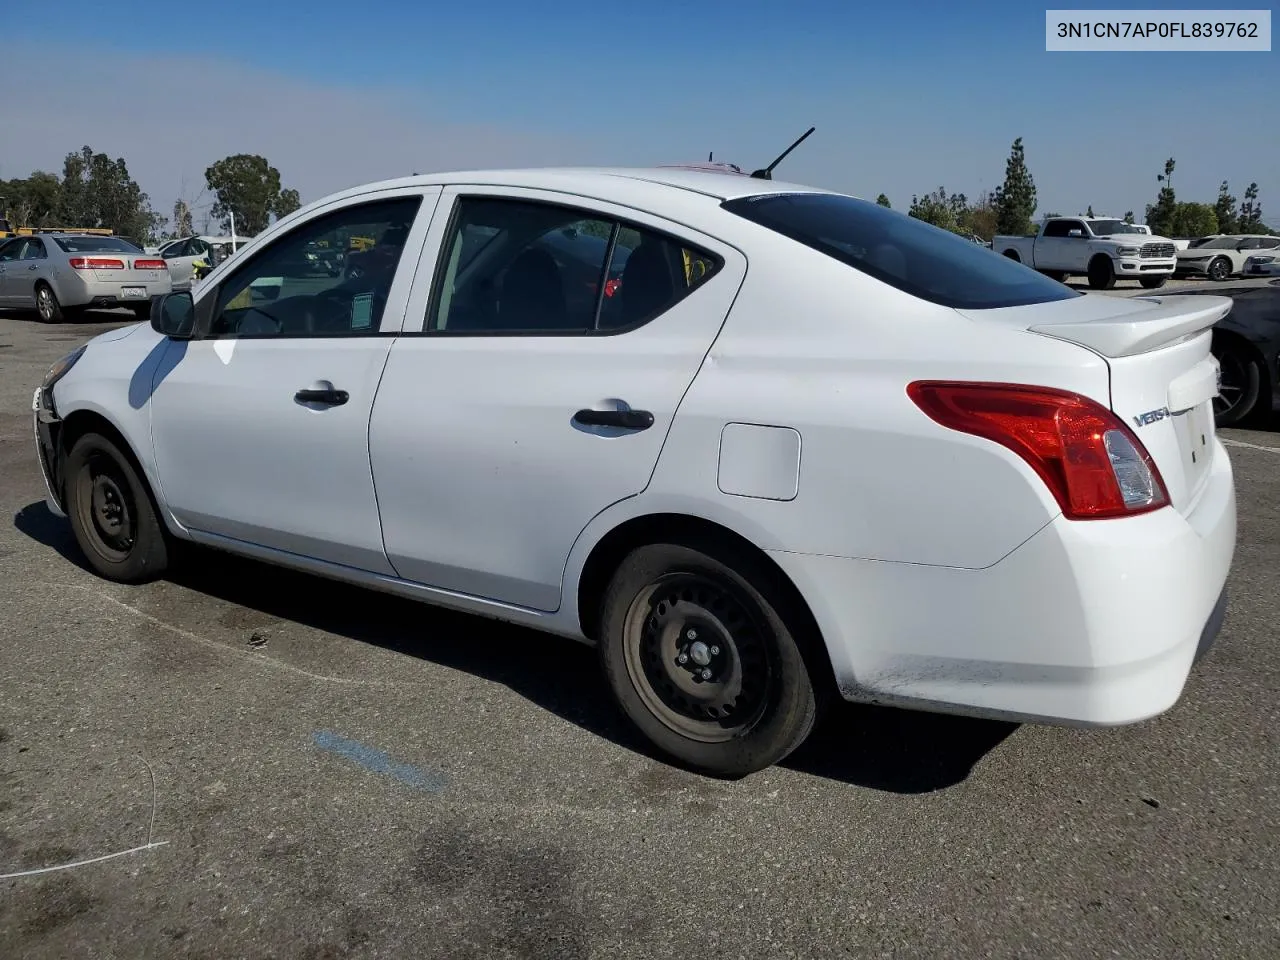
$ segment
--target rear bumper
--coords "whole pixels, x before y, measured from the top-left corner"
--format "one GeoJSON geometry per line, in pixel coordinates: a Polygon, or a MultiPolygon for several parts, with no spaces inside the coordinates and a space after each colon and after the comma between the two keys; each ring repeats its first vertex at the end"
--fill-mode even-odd
{"type": "Polygon", "coordinates": [[[166,295],[172,291],[172,280],[166,275],[160,280],[103,280],[92,277],[72,276],[60,276],[56,291],[62,306],[101,308],[130,307],[149,304],[152,297],[166,295]],[[124,288],[141,288],[146,291],[144,297],[125,296],[124,288]]]}
{"type": "Polygon", "coordinates": [[[1058,517],[1003,560],[982,571],[776,552],[771,554],[807,598],[824,636],[844,698],[946,712],[1050,723],[1097,725],[1130,724],[1159,714],[1176,704],[1195,660],[1216,640],[1225,610],[1225,584],[1234,553],[1236,522],[1234,479],[1226,450],[1216,440],[1215,463],[1193,510],[1185,517],[1171,508],[1120,520],[1074,522],[1058,517]]]}

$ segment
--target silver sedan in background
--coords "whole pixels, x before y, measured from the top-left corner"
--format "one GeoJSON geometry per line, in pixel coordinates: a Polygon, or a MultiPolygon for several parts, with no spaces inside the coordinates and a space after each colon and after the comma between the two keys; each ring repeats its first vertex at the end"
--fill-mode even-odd
{"type": "Polygon", "coordinates": [[[68,314],[87,307],[111,308],[128,307],[142,319],[148,317],[151,298],[168,294],[173,287],[165,261],[118,237],[78,234],[40,234],[13,238],[0,245],[0,308],[36,311],[43,322],[59,322],[68,314]]]}

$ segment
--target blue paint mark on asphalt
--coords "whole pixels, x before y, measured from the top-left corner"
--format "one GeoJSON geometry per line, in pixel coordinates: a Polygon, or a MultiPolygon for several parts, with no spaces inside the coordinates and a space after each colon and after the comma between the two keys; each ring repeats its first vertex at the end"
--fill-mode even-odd
{"type": "Polygon", "coordinates": [[[396,762],[386,753],[328,731],[314,731],[312,740],[318,748],[337,754],[353,761],[371,772],[387,775],[409,786],[429,792],[440,792],[448,784],[443,774],[427,772],[411,765],[396,762]]]}

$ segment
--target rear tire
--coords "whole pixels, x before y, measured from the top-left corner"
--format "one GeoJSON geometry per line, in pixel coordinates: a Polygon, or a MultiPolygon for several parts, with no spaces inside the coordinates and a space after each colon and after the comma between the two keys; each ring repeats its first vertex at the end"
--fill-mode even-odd
{"type": "Polygon", "coordinates": [[[60,323],[65,319],[64,312],[55,293],[47,283],[38,282],[34,290],[36,305],[36,311],[41,321],[45,323],[60,323]]]}
{"type": "Polygon", "coordinates": [[[1214,342],[1212,350],[1221,365],[1221,395],[1214,400],[1215,423],[1219,428],[1240,423],[1250,417],[1258,408],[1265,376],[1265,369],[1260,360],[1230,341],[1214,342]]]}
{"type": "Polygon", "coordinates": [[[124,454],[113,440],[101,434],[89,432],[78,438],[66,456],[63,472],[67,512],[77,543],[92,569],[106,579],[124,583],[143,583],[157,578],[168,568],[170,553],[169,536],[158,516],[149,490],[130,457],[124,454]]]}
{"type": "Polygon", "coordinates": [[[1040,272],[1047,277],[1058,282],[1064,282],[1067,274],[1063,271],[1057,270],[1041,270],[1040,272]]]}
{"type": "Polygon", "coordinates": [[[820,699],[800,648],[782,611],[789,610],[784,594],[762,566],[738,555],[733,568],[716,558],[714,544],[693,547],[664,543],[639,547],[622,560],[605,593],[598,649],[604,673],[622,710],[647,739],[680,764],[706,774],[736,778],[764,769],[786,757],[805,740],[816,722],[820,699]]]}
{"type": "Polygon", "coordinates": [[[1109,257],[1104,255],[1097,255],[1089,262],[1087,275],[1090,288],[1097,290],[1108,290],[1114,288],[1116,281],[1114,267],[1109,257]]]}
{"type": "Polygon", "coordinates": [[[1139,281],[1142,287],[1148,289],[1157,289],[1165,285],[1168,279],[1168,275],[1162,275],[1158,276],[1151,276],[1141,277],[1139,281]]]}

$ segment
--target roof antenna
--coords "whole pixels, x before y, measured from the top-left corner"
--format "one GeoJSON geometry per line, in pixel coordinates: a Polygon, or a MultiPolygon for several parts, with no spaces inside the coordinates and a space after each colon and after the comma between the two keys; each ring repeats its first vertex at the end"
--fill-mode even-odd
{"type": "Polygon", "coordinates": [[[808,130],[781,154],[767,167],[753,172],[750,176],[757,179],[772,180],[772,172],[780,163],[791,152],[813,133],[816,128],[811,126],[808,130]]]}

